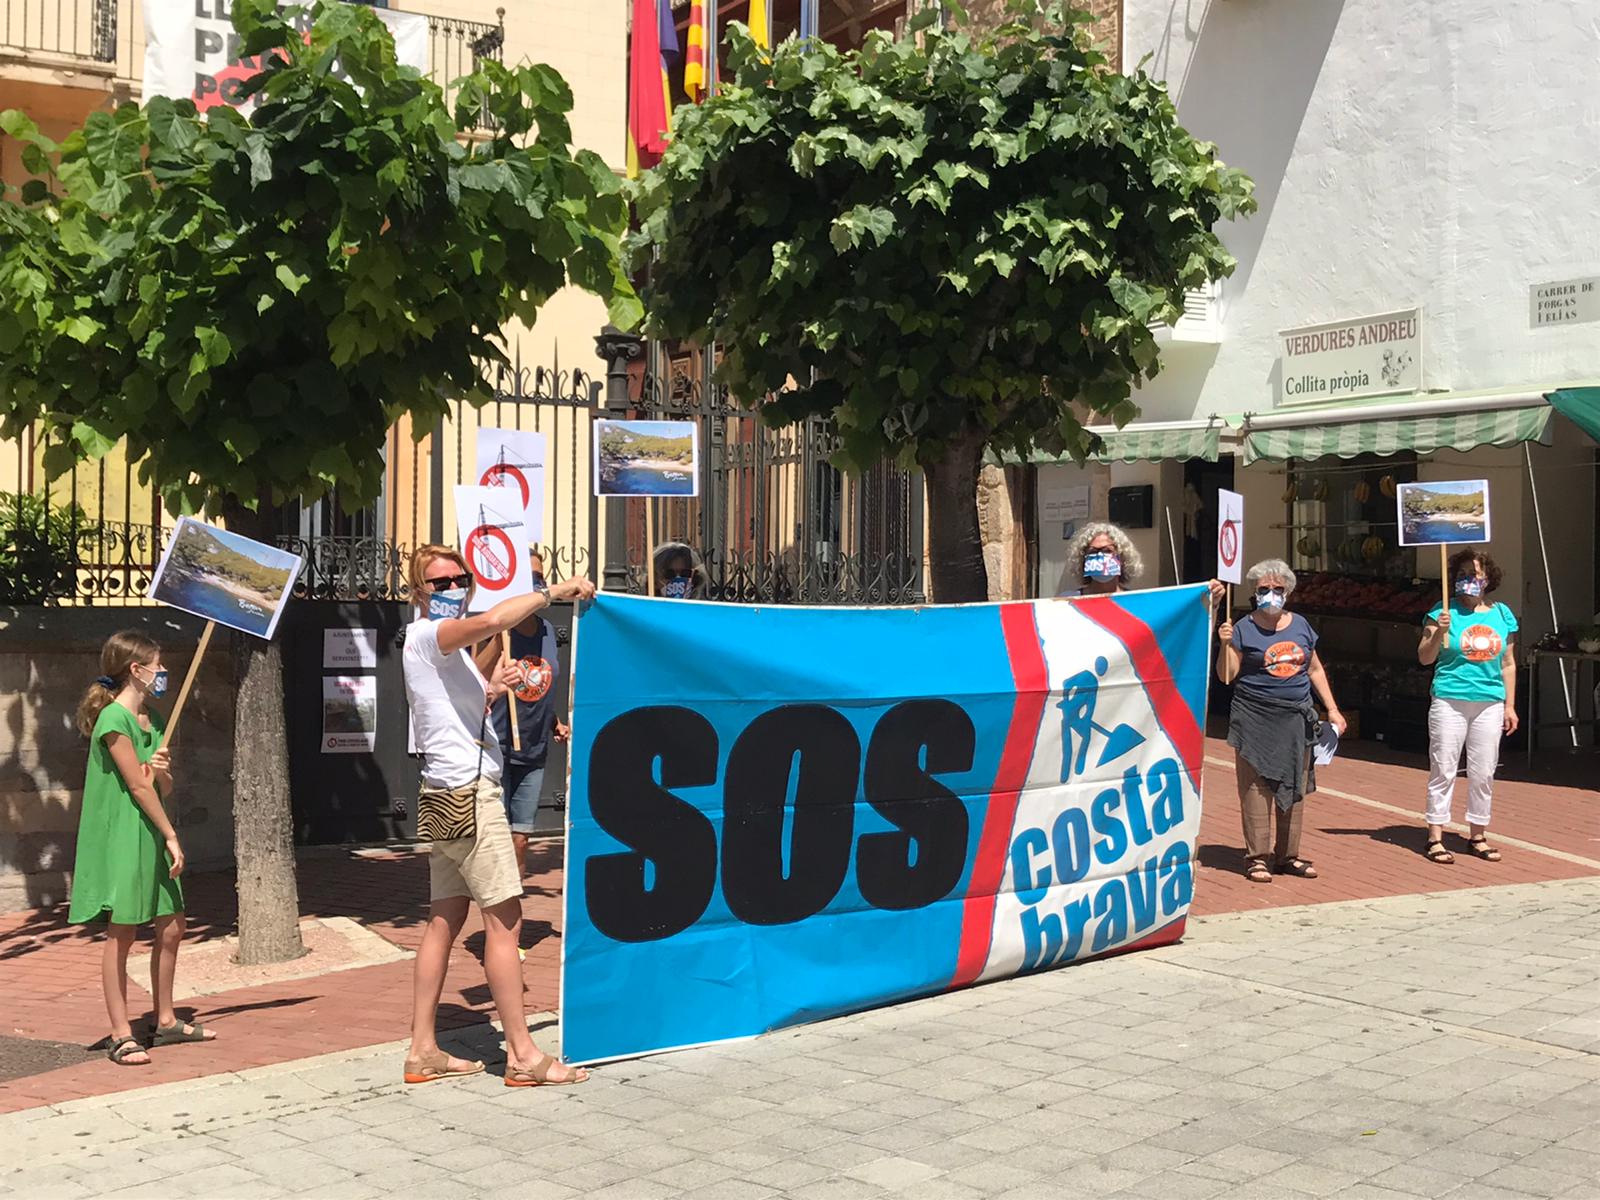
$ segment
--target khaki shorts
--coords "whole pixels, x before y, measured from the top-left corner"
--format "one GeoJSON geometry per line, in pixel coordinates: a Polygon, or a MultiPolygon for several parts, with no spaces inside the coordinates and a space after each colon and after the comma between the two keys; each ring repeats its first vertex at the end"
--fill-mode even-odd
{"type": "Polygon", "coordinates": [[[476,802],[477,837],[432,842],[430,857],[430,898],[434,901],[463,896],[469,897],[482,908],[489,908],[508,899],[521,897],[523,886],[516,864],[514,848],[498,784],[479,778],[476,802]]]}

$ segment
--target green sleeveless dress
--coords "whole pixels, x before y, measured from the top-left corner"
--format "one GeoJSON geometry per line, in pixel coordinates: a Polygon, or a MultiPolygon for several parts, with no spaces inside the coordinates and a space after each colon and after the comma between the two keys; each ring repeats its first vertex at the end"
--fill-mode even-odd
{"type": "Polygon", "coordinates": [[[148,923],[156,917],[184,911],[180,881],[169,877],[170,865],[162,837],[133,798],[106,745],[107,734],[118,733],[127,736],[135,748],[139,762],[146,763],[161,744],[165,721],[158,712],[148,712],[152,728],[146,731],[131,711],[114,701],[103,709],[92,732],[81,812],[69,916],[73,923],[85,923],[107,918],[111,923],[134,925],[148,923]]]}

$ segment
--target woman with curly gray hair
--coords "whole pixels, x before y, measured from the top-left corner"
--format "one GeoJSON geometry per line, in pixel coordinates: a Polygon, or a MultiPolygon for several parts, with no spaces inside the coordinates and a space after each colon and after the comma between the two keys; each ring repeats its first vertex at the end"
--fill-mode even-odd
{"type": "MultiPolygon", "coordinates": [[[[1112,594],[1129,589],[1145,572],[1142,556],[1127,533],[1117,525],[1102,520],[1086,523],[1068,543],[1063,579],[1067,587],[1058,594],[1061,598],[1112,594]]],[[[1224,586],[1216,579],[1209,581],[1212,600],[1219,601],[1224,593],[1224,586]]]]}
{"type": "Polygon", "coordinates": [[[1094,521],[1084,525],[1067,544],[1065,578],[1068,587],[1059,595],[1072,596],[1111,594],[1126,589],[1143,574],[1142,556],[1125,531],[1110,522],[1094,521]],[[1082,581],[1076,587],[1073,581],[1082,581]]]}
{"type": "Polygon", "coordinates": [[[1216,661],[1219,678],[1234,685],[1228,740],[1236,751],[1236,774],[1246,852],[1246,877],[1253,883],[1271,883],[1273,872],[1316,879],[1316,868],[1299,856],[1304,796],[1316,790],[1312,752],[1322,724],[1310,699],[1313,688],[1326,709],[1328,723],[1342,736],[1346,725],[1332,695],[1324,668],[1316,651],[1318,636],[1303,616],[1285,611],[1286,600],[1296,586],[1295,572],[1280,559],[1258,561],[1246,574],[1246,588],[1255,610],[1236,627],[1229,618],[1217,630],[1223,648],[1216,661]]]}

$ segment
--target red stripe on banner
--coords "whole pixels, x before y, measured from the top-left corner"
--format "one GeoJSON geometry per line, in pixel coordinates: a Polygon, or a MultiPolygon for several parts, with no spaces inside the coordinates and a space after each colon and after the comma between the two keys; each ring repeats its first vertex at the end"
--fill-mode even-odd
{"type": "Polygon", "coordinates": [[[1001,605],[1000,618],[1016,691],[1013,711],[994,785],[988,803],[964,907],[957,966],[950,987],[960,987],[972,983],[982,971],[991,943],[996,895],[1002,882],[1016,810],[1029,770],[1050,687],[1047,667],[1030,603],[1001,605]]]}
{"type": "Polygon", "coordinates": [[[1199,780],[1203,753],[1203,735],[1200,725],[1179,689],[1153,630],[1109,595],[1074,599],[1077,610],[1117,638],[1127,648],[1137,676],[1147,693],[1160,726],[1181,757],[1192,779],[1199,780]]]}

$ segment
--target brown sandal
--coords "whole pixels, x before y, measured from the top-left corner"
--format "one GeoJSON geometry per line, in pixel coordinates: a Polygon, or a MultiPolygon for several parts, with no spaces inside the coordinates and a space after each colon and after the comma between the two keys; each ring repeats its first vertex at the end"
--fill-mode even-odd
{"type": "Polygon", "coordinates": [[[1263,883],[1270,884],[1272,880],[1272,875],[1265,861],[1254,859],[1247,863],[1245,871],[1246,878],[1253,883],[1263,883]]]}
{"type": "Polygon", "coordinates": [[[551,1080],[550,1075],[551,1068],[559,1064],[557,1059],[549,1055],[544,1055],[530,1068],[519,1068],[511,1066],[508,1061],[504,1082],[507,1087],[563,1086],[579,1084],[589,1079],[589,1073],[582,1068],[573,1068],[573,1075],[567,1079],[551,1080]]]}
{"type": "Polygon", "coordinates": [[[470,1076],[483,1072],[486,1065],[481,1061],[471,1061],[466,1069],[450,1069],[450,1057],[441,1050],[420,1059],[407,1059],[404,1068],[404,1082],[409,1085],[435,1082],[446,1078],[470,1076]]]}
{"type": "Polygon", "coordinates": [[[1275,869],[1277,873],[1308,879],[1315,879],[1319,877],[1318,873],[1310,861],[1297,856],[1291,859],[1279,861],[1275,869]]]}
{"type": "Polygon", "coordinates": [[[1497,862],[1501,860],[1501,854],[1497,849],[1488,845],[1486,837],[1480,836],[1469,840],[1469,848],[1473,854],[1483,860],[1491,862],[1497,862]]]}
{"type": "Polygon", "coordinates": [[[1441,841],[1429,841],[1424,855],[1432,862],[1442,865],[1448,865],[1453,864],[1455,860],[1453,854],[1446,849],[1441,841]]]}

